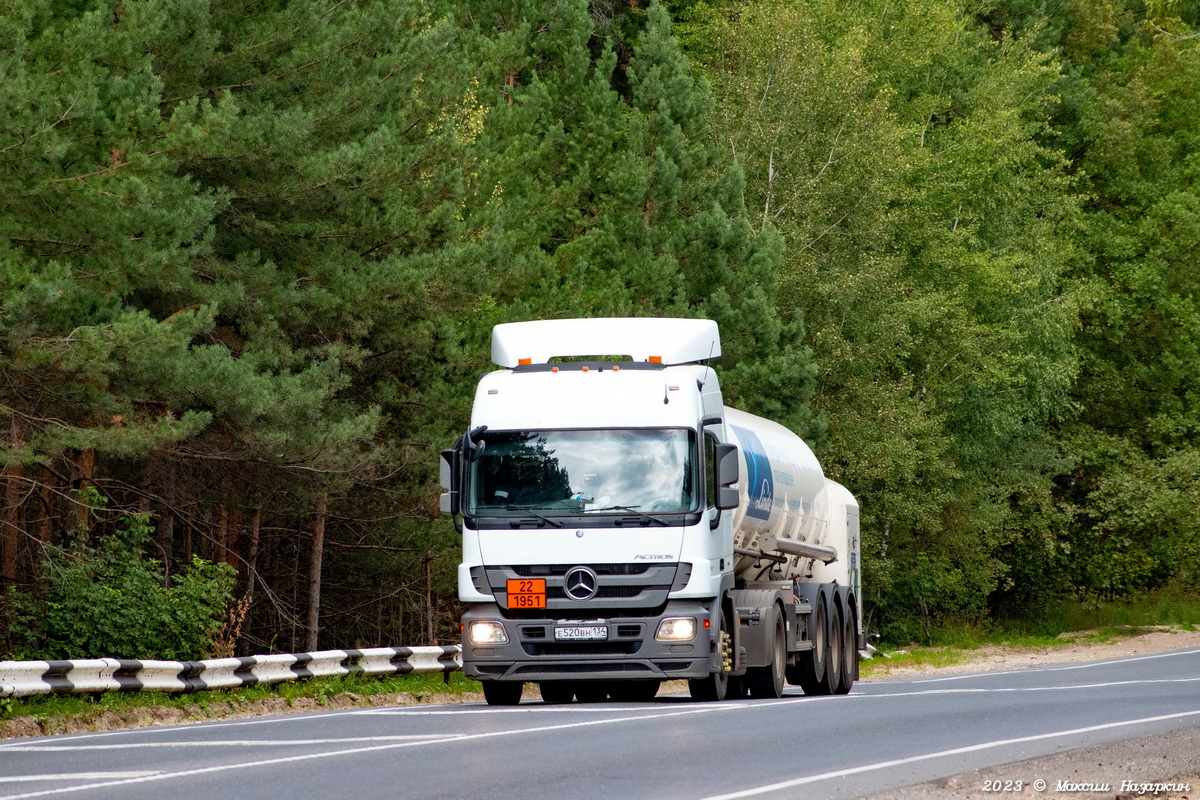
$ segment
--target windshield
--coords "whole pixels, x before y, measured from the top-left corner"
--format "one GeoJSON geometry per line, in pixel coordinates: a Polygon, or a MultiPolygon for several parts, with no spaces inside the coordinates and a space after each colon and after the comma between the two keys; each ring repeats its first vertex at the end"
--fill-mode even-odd
{"type": "Polygon", "coordinates": [[[696,509],[696,442],[694,432],[684,429],[608,429],[596,430],[486,432],[481,438],[487,444],[481,456],[471,464],[468,492],[470,514],[505,515],[536,511],[548,514],[613,513],[682,513],[696,509]]]}

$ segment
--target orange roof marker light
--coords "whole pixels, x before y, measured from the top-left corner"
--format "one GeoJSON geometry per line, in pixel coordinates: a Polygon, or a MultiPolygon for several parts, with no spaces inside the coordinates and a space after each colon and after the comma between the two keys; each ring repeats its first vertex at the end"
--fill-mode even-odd
{"type": "Polygon", "coordinates": [[[532,364],[532,358],[521,358],[517,360],[519,366],[530,365],[532,364]]]}
{"type": "Polygon", "coordinates": [[[659,364],[663,363],[663,358],[660,356],[649,356],[647,360],[650,363],[654,363],[659,364]]]}

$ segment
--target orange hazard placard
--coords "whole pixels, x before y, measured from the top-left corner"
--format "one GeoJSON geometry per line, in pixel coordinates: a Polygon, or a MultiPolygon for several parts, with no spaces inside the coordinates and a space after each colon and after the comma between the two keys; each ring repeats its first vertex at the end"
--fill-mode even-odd
{"type": "Polygon", "coordinates": [[[507,584],[507,603],[509,609],[533,609],[546,608],[546,579],[508,579],[507,584]]]}

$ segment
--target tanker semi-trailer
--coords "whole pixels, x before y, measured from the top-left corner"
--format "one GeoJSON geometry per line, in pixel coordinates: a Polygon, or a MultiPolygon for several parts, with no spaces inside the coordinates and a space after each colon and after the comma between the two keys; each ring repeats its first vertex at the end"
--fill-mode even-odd
{"type": "Polygon", "coordinates": [[[554,320],[496,325],[492,335],[492,360],[502,368],[480,378],[468,430],[442,457],[442,511],[451,514],[464,546],[458,573],[459,597],[468,606],[463,618],[463,671],[481,682],[489,705],[516,705],[525,682],[537,682],[544,702],[651,699],[664,680],[687,679],[692,697],[709,701],[741,696],[779,697],[789,682],[812,694],[847,693],[857,678],[859,650],[865,646],[861,623],[858,504],[846,489],[825,477],[809,446],[782,425],[726,407],[709,360],[721,354],[717,324],[711,320],[638,318],[554,320]]]}

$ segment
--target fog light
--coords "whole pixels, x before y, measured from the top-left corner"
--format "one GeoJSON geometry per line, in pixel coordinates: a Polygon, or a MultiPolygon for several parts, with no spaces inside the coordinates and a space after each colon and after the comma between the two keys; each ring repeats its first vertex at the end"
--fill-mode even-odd
{"type": "Polygon", "coordinates": [[[504,644],[509,641],[502,623],[490,621],[474,622],[470,624],[468,636],[470,642],[475,645],[494,644],[504,644]]]}
{"type": "Polygon", "coordinates": [[[694,638],[696,630],[696,618],[670,618],[662,621],[659,626],[655,638],[660,641],[682,641],[694,638]]]}

